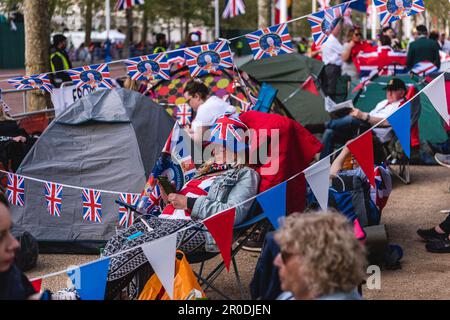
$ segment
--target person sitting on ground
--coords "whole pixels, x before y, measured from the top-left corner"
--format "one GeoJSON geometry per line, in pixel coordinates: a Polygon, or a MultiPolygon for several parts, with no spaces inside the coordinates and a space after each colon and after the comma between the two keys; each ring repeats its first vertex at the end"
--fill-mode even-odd
{"type": "Polygon", "coordinates": [[[186,99],[186,103],[192,108],[195,114],[192,121],[190,133],[191,137],[196,144],[201,145],[203,141],[203,136],[206,130],[212,126],[215,120],[219,116],[226,113],[232,114],[236,114],[236,110],[237,109],[218,97],[210,94],[208,87],[200,80],[196,79],[187,83],[184,89],[184,98],[186,99]]]}
{"type": "MultiPolygon", "coordinates": [[[[385,89],[387,90],[387,98],[379,103],[371,112],[364,112],[358,109],[353,108],[348,115],[341,118],[331,120],[325,124],[325,131],[321,141],[324,146],[320,159],[324,158],[333,152],[334,144],[336,140],[343,143],[355,137],[359,131],[364,131],[386,118],[396,110],[406,101],[405,98],[407,91],[405,83],[401,79],[393,78],[389,82],[385,89]]],[[[392,139],[392,129],[386,119],[378,127],[374,129],[374,132],[380,142],[384,143],[392,139]]]]}
{"type": "Polygon", "coordinates": [[[284,224],[275,234],[275,238],[280,248],[280,253],[276,256],[274,263],[279,269],[279,276],[282,290],[292,293],[292,295],[285,294],[278,299],[305,300],[362,300],[356,288],[363,282],[365,275],[365,269],[367,265],[366,251],[362,244],[355,238],[352,227],[347,218],[336,212],[321,212],[319,213],[303,214],[297,213],[287,217],[284,224]]]}
{"type": "MultiPolygon", "coordinates": [[[[256,195],[258,190],[260,178],[257,172],[248,166],[244,160],[248,151],[247,144],[243,144],[246,127],[241,121],[229,115],[223,115],[217,119],[216,123],[236,132],[240,139],[231,134],[223,140],[215,135],[211,136],[209,150],[212,150],[213,158],[203,164],[199,169],[196,176],[182,187],[181,192],[166,194],[163,187],[159,186],[163,201],[166,205],[158,217],[152,216],[138,220],[130,227],[117,233],[107,244],[104,250],[104,255],[109,256],[122,251],[173,233],[184,227],[191,226],[213,215],[236,205],[256,195]],[[138,237],[129,238],[138,233],[138,237]]],[[[131,251],[111,258],[106,293],[106,299],[114,298],[128,284],[135,273],[148,262],[140,247],[131,251]]],[[[206,252],[219,252],[213,238],[203,227],[199,225],[186,230],[182,242],[181,233],[178,233],[178,248],[187,254],[194,252],[202,254],[206,252]]],[[[247,219],[253,201],[249,201],[236,207],[235,224],[239,224],[247,219]]]]}
{"type": "Polygon", "coordinates": [[[423,62],[429,62],[433,64],[439,69],[441,64],[440,60],[439,47],[437,41],[428,38],[428,30],[424,25],[420,25],[416,27],[419,38],[410,44],[408,49],[407,64],[409,70],[412,70],[418,63],[423,62]]]}

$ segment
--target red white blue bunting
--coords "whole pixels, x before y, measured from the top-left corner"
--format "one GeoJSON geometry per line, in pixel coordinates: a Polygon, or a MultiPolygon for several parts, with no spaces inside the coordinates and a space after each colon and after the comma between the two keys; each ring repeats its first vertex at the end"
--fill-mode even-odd
{"type": "Polygon", "coordinates": [[[51,83],[47,74],[40,74],[38,75],[26,76],[10,79],[9,78],[8,83],[14,86],[17,90],[28,89],[38,89],[52,93],[53,87],[51,83]]]}
{"type": "Polygon", "coordinates": [[[184,52],[186,61],[192,77],[197,77],[206,74],[218,71],[218,70],[226,68],[233,68],[234,65],[231,52],[227,41],[219,41],[214,43],[186,48],[184,52]]]}
{"type": "Polygon", "coordinates": [[[383,26],[406,17],[423,12],[425,8],[423,0],[372,0],[377,9],[380,18],[380,22],[383,26]]]}
{"type": "Polygon", "coordinates": [[[77,88],[84,89],[90,89],[103,88],[112,89],[114,86],[111,79],[109,71],[108,64],[104,63],[101,64],[86,66],[69,70],[70,76],[77,88]]]}
{"type": "Polygon", "coordinates": [[[126,63],[128,73],[132,80],[150,80],[159,79],[170,80],[170,65],[164,52],[159,54],[149,55],[132,58],[125,60],[125,65],[126,63]]]}
{"type": "Polygon", "coordinates": [[[277,56],[281,54],[286,54],[294,52],[292,47],[291,38],[289,34],[288,28],[286,23],[281,24],[270,27],[256,31],[245,36],[250,47],[252,51],[254,59],[257,60],[270,57],[277,56]]]}

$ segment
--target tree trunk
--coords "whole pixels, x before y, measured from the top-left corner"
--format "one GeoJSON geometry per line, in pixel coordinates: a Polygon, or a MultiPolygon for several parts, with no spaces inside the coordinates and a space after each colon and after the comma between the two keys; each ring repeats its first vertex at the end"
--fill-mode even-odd
{"type": "MultiPolygon", "coordinates": [[[[24,5],[23,9],[24,13],[25,29],[25,60],[26,74],[29,75],[44,73],[48,71],[49,61],[50,33],[49,4],[49,0],[34,0],[32,1],[24,1],[24,5]]],[[[27,111],[33,111],[45,109],[47,105],[47,100],[44,93],[39,90],[34,90],[28,96],[28,107],[27,111]]]]}
{"type": "Polygon", "coordinates": [[[86,4],[85,27],[85,46],[88,48],[91,42],[92,20],[93,0],[85,0],[86,4]]]}
{"type": "Polygon", "coordinates": [[[141,41],[143,41],[145,45],[146,41],[147,43],[148,27],[148,19],[149,21],[148,9],[146,3],[148,3],[149,2],[145,2],[143,8],[143,15],[142,26],[141,41]]]}
{"type": "Polygon", "coordinates": [[[259,29],[267,27],[269,25],[267,17],[267,11],[268,13],[266,0],[257,0],[258,10],[258,27],[259,29]]]}
{"type": "Polygon", "coordinates": [[[132,22],[133,17],[132,10],[131,8],[127,8],[126,11],[126,23],[127,21],[126,37],[124,42],[125,52],[127,58],[130,54],[130,45],[132,44],[133,40],[133,29],[132,31],[133,25],[133,20],[132,22]]]}

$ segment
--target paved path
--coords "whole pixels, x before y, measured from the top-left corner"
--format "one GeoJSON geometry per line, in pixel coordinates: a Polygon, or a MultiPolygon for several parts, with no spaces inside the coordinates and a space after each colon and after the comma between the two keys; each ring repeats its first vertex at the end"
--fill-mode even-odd
{"type": "MultiPolygon", "coordinates": [[[[368,299],[450,299],[450,254],[443,255],[427,253],[424,248],[424,243],[419,240],[415,233],[416,229],[420,227],[430,227],[446,218],[438,211],[450,208],[450,196],[449,192],[450,178],[450,171],[442,167],[433,167],[417,166],[412,168],[412,185],[403,185],[396,179],[394,190],[383,213],[382,223],[386,223],[391,242],[399,244],[403,247],[405,253],[402,270],[392,271],[382,271],[381,284],[381,290],[370,290],[364,289],[364,296],[368,299]]],[[[27,274],[32,277],[60,270],[74,264],[81,264],[96,258],[96,256],[68,255],[40,255],[38,267],[27,274]]],[[[238,254],[237,259],[243,281],[246,286],[251,281],[258,254],[242,251],[238,254]]],[[[239,297],[239,292],[235,283],[233,271],[227,274],[226,272],[217,279],[216,285],[228,294],[239,297]]],[[[52,290],[57,290],[67,285],[67,277],[61,276],[44,280],[43,286],[52,290]]],[[[220,298],[214,294],[209,294],[209,299],[220,298]]]]}

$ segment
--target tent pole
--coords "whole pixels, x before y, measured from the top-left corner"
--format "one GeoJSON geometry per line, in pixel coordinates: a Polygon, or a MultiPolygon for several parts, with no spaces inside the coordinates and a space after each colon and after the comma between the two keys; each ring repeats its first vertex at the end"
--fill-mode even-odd
{"type": "Polygon", "coordinates": [[[215,36],[216,40],[220,38],[220,23],[219,6],[219,0],[215,0],[215,36]]]}

